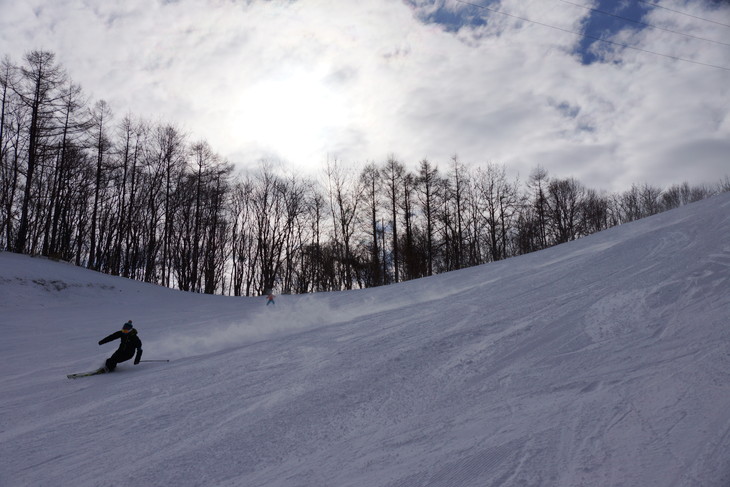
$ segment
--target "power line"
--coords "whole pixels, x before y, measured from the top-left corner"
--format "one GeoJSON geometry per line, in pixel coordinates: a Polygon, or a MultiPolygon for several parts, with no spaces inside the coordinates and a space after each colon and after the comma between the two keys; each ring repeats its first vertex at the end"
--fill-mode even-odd
{"type": "Polygon", "coordinates": [[[691,38],[728,46],[730,46],[730,43],[723,42],[692,35],[668,29],[633,19],[609,12],[579,4],[573,2],[568,0],[558,0],[564,3],[568,4],[594,12],[604,15],[613,17],[640,25],[667,32],[691,38]]]}
{"type": "Polygon", "coordinates": [[[573,31],[526,18],[474,3],[464,0],[453,0],[453,1],[474,7],[486,10],[520,20],[582,37],[614,45],[621,47],[659,56],[675,60],[723,70],[730,71],[730,68],[722,66],[705,63],[649,50],[617,42],[588,34],[573,31]]]}
{"type": "Polygon", "coordinates": [[[684,12],[666,7],[656,3],[644,0],[636,0],[638,2],[646,4],[662,9],[667,10],[672,12],[690,17],[707,22],[713,23],[719,25],[730,28],[730,25],[719,22],[713,20],[707,19],[700,17],[684,12]]]}

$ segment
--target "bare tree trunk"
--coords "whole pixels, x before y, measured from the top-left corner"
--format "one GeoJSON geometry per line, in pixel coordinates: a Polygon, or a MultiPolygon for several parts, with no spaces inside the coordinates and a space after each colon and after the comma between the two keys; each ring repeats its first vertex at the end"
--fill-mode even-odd
{"type": "Polygon", "coordinates": [[[105,128],[106,119],[111,116],[110,110],[105,101],[101,100],[96,105],[94,115],[96,134],[95,146],[96,150],[96,164],[94,198],[91,221],[90,250],[88,268],[99,270],[99,263],[97,257],[97,239],[98,217],[99,201],[102,184],[102,168],[104,156],[109,144],[105,134],[105,128]]]}
{"type": "Polygon", "coordinates": [[[22,87],[14,90],[24,105],[30,109],[31,114],[25,187],[18,233],[15,245],[15,251],[20,253],[25,252],[29,227],[29,210],[32,198],[33,180],[39,156],[39,147],[44,130],[54,110],[53,105],[56,100],[56,88],[64,81],[65,75],[61,69],[54,65],[55,54],[44,51],[32,51],[25,56],[26,66],[21,69],[23,79],[30,89],[26,92],[22,87]]]}
{"type": "Polygon", "coordinates": [[[391,155],[385,165],[384,172],[386,179],[391,216],[392,238],[393,265],[394,273],[394,282],[400,282],[400,267],[401,267],[398,236],[398,207],[400,200],[400,190],[405,171],[404,166],[391,155]]]}
{"type": "Polygon", "coordinates": [[[435,219],[436,205],[435,200],[438,194],[439,181],[438,168],[434,166],[426,159],[420,162],[418,175],[419,191],[419,198],[426,222],[426,238],[427,276],[433,275],[434,271],[435,245],[434,241],[435,227],[434,223],[435,219]]]}

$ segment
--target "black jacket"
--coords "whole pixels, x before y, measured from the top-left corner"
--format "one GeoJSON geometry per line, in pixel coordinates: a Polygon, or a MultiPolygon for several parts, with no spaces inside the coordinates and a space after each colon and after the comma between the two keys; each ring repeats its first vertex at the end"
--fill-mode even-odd
{"type": "Polygon", "coordinates": [[[137,334],[137,330],[133,328],[130,332],[125,333],[120,330],[104,338],[98,342],[101,345],[117,339],[121,339],[119,347],[115,353],[118,357],[124,360],[128,360],[135,354],[135,350],[137,351],[134,363],[139,363],[142,353],[142,343],[137,334]]]}

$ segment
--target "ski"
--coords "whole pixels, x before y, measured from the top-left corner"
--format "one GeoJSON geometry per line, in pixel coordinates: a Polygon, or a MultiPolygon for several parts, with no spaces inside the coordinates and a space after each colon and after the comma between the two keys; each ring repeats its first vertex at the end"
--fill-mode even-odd
{"type": "Polygon", "coordinates": [[[67,378],[72,379],[91,376],[106,373],[106,369],[105,368],[101,368],[94,371],[80,373],[70,374],[67,375],[67,378]]]}

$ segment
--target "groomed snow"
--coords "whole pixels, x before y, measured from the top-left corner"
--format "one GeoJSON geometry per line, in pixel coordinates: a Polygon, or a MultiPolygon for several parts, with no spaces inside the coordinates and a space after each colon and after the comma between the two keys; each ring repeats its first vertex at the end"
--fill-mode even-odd
{"type": "Polygon", "coordinates": [[[426,279],[371,290],[278,297],[275,309],[265,307],[265,299],[193,295],[96,273],[66,264],[0,252],[0,482],[1,486],[339,486],[643,486],[729,486],[730,476],[730,194],[726,194],[537,253],[426,279]],[[65,374],[97,368],[115,349],[115,344],[97,345],[98,340],[115,331],[132,318],[144,344],[144,359],[171,359],[171,363],[122,363],[115,373],[69,381],[65,374]]]}

